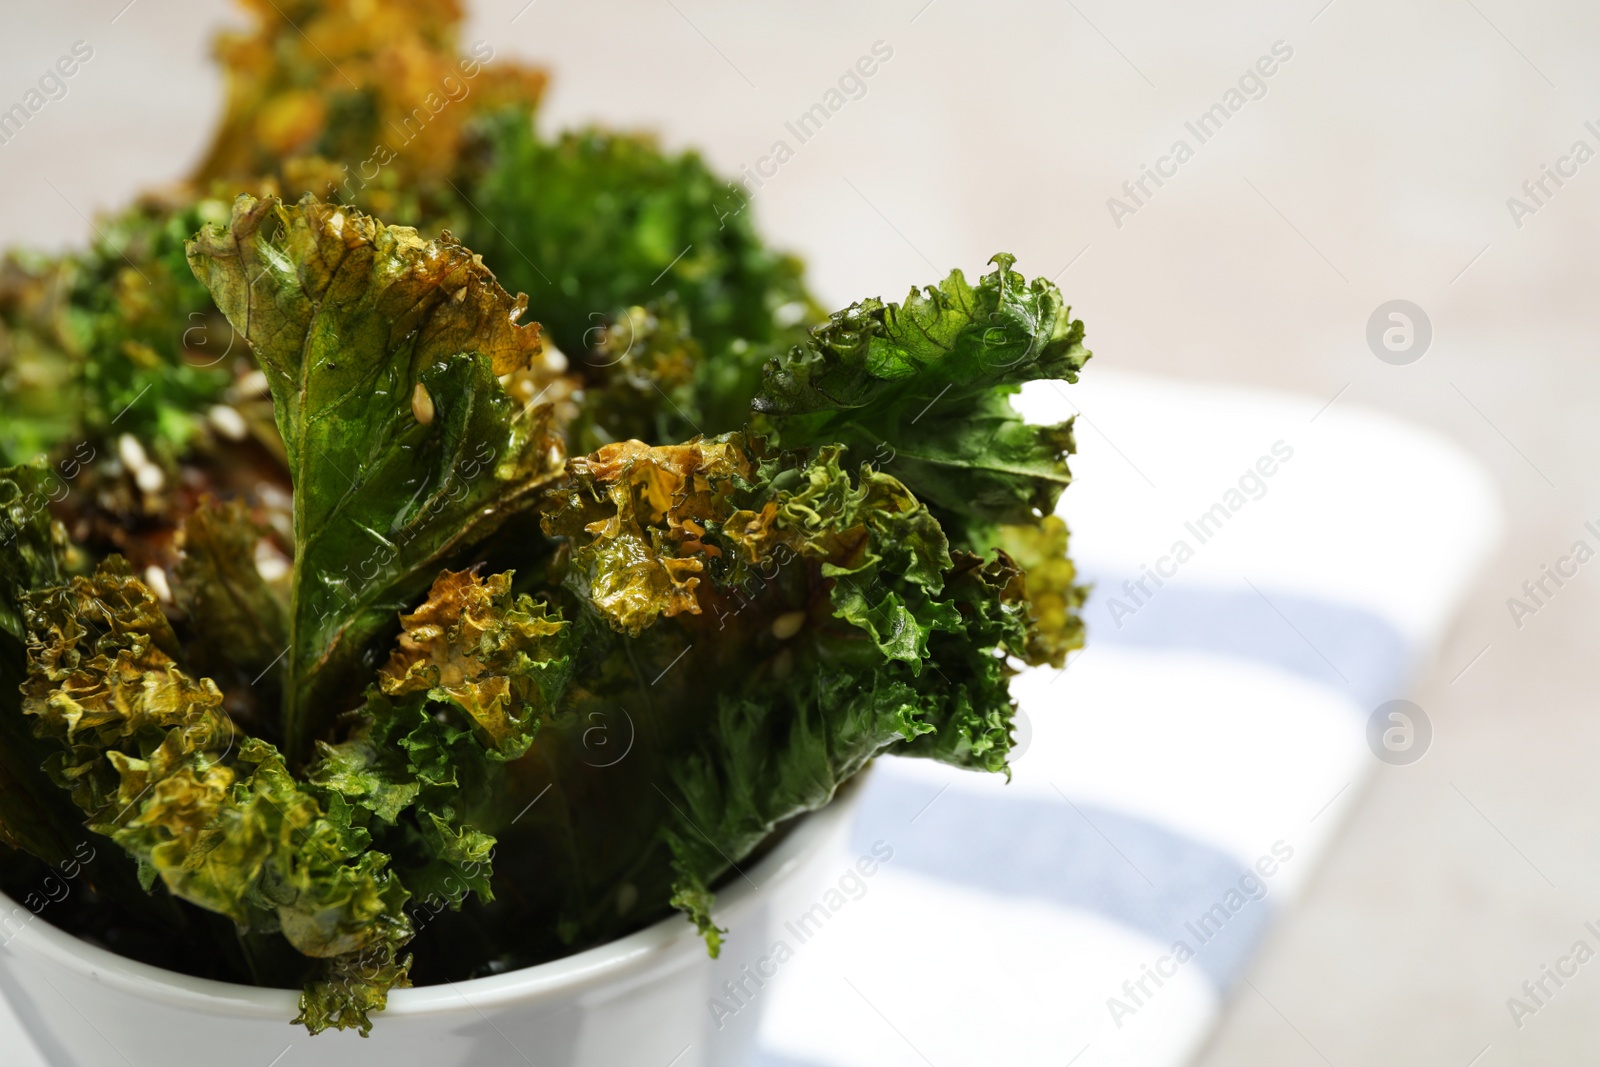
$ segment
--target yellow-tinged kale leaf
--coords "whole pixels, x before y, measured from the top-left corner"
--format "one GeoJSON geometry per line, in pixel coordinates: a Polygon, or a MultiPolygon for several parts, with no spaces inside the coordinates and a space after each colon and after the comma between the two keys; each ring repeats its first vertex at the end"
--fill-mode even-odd
{"type": "Polygon", "coordinates": [[[527,297],[511,298],[474,254],[446,235],[435,241],[307,196],[295,205],[240,196],[228,227],[207,227],[190,243],[190,263],[238,332],[248,340],[269,382],[293,480],[295,548],[288,654],[284,657],[286,750],[302,758],[338,712],[355,703],[370,676],[363,658],[393,622],[393,604],[409,602],[427,588],[445,560],[483,540],[561,472],[565,453],[549,402],[515,403],[498,378],[528,374],[549,385],[561,383],[560,362],[544,359],[537,324],[519,325],[527,297]]]}
{"type": "Polygon", "coordinates": [[[246,0],[254,25],[248,32],[223,34],[216,45],[227,79],[227,104],[208,151],[193,178],[200,187],[277,176],[288,192],[329,195],[328,182],[388,217],[448,177],[473,142],[473,121],[485,112],[513,104],[528,113],[535,107],[547,81],[543,72],[500,57],[482,41],[460,55],[461,5],[455,0],[391,0],[382,4],[356,0],[246,0]]]}
{"type": "Polygon", "coordinates": [[[351,717],[348,737],[335,744],[319,742],[317,759],[307,773],[310,782],[373,816],[364,820],[379,846],[405,858],[396,869],[415,898],[437,910],[439,901],[458,909],[470,892],[491,901],[493,829],[513,821],[516,813],[504,806],[508,765],[522,756],[557,712],[571,676],[573,640],[570,626],[544,603],[512,593],[510,572],[483,578],[471,571],[444,571],[417,610],[401,616],[402,632],[360,711],[351,717]]]}
{"type": "Polygon", "coordinates": [[[1016,653],[1031,665],[1047,665],[1063,669],[1068,652],[1084,646],[1085,630],[1080,612],[1089,590],[1076,582],[1076,569],[1068,554],[1068,530],[1064,521],[1055,515],[1048,515],[1036,525],[1000,526],[998,533],[998,544],[1026,574],[1026,596],[1030,606],[1030,624],[1026,648],[1016,653]]]}
{"type": "Polygon", "coordinates": [[[292,1022],[306,1026],[313,1036],[328,1028],[356,1029],[366,1037],[372,1028],[371,1014],[386,1007],[389,989],[409,987],[411,956],[397,957],[391,944],[381,943],[369,948],[320,961],[316,976],[301,995],[299,1014],[292,1022]]]}
{"type": "Polygon", "coordinates": [[[751,471],[742,435],[731,434],[721,438],[653,448],[635,440],[615,443],[569,462],[567,482],[549,494],[554,504],[543,516],[546,533],[566,538],[572,547],[567,580],[569,587],[620,631],[636,635],[660,617],[701,611],[696,591],[707,557],[721,554],[719,549],[702,541],[707,523],[719,519],[736,487],[751,471]]]}
{"type": "Polygon", "coordinates": [[[403,631],[388,662],[379,672],[379,689],[391,699],[422,691],[435,701],[454,705],[476,729],[485,749],[501,760],[515,759],[528,749],[542,716],[552,714],[560,686],[551,686],[546,678],[548,669],[567,654],[564,638],[567,624],[527,595],[512,596],[510,571],[483,579],[474,573],[443,571],[436,580],[425,602],[414,612],[401,616],[403,631]]]}
{"type": "MultiPolygon", "coordinates": [[[[275,747],[240,733],[224,709],[222,694],[210,679],[190,677],[177,663],[177,640],[153,593],[114,556],[94,574],[27,595],[28,671],[22,710],[35,719],[37,733],[60,746],[46,768],[83,811],[89,828],[112,838],[137,860],[146,886],[159,879],[173,895],[232,918],[242,930],[279,931],[298,952],[317,959],[378,955],[392,963],[412,931],[403,909],[409,895],[340,796],[326,802],[295,780],[275,747]]],[[[403,983],[406,969],[400,964],[385,971],[385,979],[403,983]]],[[[386,987],[367,989],[378,1004],[386,987]]],[[[305,997],[317,999],[315,978],[305,997]]]]}

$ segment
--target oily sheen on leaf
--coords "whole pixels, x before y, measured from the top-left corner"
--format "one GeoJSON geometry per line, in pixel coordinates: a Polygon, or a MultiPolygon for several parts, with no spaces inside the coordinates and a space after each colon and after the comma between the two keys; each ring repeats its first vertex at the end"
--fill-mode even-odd
{"type": "Polygon", "coordinates": [[[562,445],[549,426],[549,407],[515,404],[498,380],[501,375],[531,373],[552,383],[559,377],[542,358],[537,324],[519,325],[526,298],[511,299],[476,256],[446,235],[437,241],[307,197],[294,206],[241,196],[228,226],[203,229],[189,247],[190,263],[237,331],[248,340],[270,384],[293,483],[296,551],[285,674],[287,743],[291,758],[302,757],[333,716],[356,702],[365,683],[362,658],[392,622],[395,610],[428,588],[444,560],[482,540],[562,468],[562,445]]]}

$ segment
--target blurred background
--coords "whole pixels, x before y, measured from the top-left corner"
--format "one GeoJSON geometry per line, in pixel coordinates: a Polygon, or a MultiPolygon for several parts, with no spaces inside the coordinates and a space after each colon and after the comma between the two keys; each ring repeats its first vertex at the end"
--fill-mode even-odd
{"type": "MultiPolygon", "coordinates": [[[[1457,0],[1386,6],[1358,0],[1190,5],[1102,0],[911,0],[752,5],[708,0],[473,0],[463,40],[548,67],[553,77],[540,122],[551,129],[587,121],[657,130],[668,148],[697,146],[723,174],[761,173],[754,209],[769,240],[803,255],[824,306],[877,293],[891,299],[958,264],[973,276],[997,250],[1015,253],[1024,274],[1054,277],[1083,321],[1099,368],[1294,391],[1318,403],[1377,408],[1442,433],[1492,474],[1508,518],[1506,534],[1411,697],[1429,711],[1435,736],[1426,760],[1379,768],[1295,906],[1280,917],[1245,975],[1266,996],[1233,996],[1199,1064],[1549,1064],[1593,1053],[1600,977],[1584,971],[1520,1028],[1506,1002],[1600,917],[1597,659],[1592,650],[1600,582],[1586,570],[1519,626],[1507,603],[1599,519],[1600,430],[1594,261],[1600,166],[1573,145],[1600,149],[1600,7],[1457,0]],[[1416,303],[1432,326],[1423,359],[1399,366],[1375,358],[1366,330],[1375,308],[1395,298],[1416,303]],[[790,127],[869,54],[876,70],[803,144],[790,127]],[[1268,65],[1274,73],[1245,83],[1243,104],[1202,142],[1187,127],[1268,65]],[[1180,163],[1160,162],[1181,137],[1195,150],[1180,163]],[[1175,175],[1136,184],[1155,166],[1175,175]]],[[[67,5],[11,5],[0,45],[0,107],[9,106],[78,40],[94,49],[61,97],[0,147],[0,241],[55,250],[84,242],[94,216],[193,168],[222,109],[221,77],[207,54],[216,30],[240,18],[225,0],[84,0],[67,5]]],[[[1112,424],[1080,427],[1082,450],[1113,448],[1136,468],[1162,463],[1112,424]]],[[[1351,561],[1326,557],[1315,565],[1334,574],[1351,561]]]]}

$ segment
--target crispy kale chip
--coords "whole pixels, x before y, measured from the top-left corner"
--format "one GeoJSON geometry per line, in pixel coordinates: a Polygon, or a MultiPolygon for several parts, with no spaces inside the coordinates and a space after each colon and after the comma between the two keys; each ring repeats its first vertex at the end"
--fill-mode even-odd
{"type": "Polygon", "coordinates": [[[619,631],[636,636],[659,617],[701,612],[697,589],[708,558],[721,553],[701,540],[706,526],[726,504],[737,483],[750,475],[750,462],[740,435],[727,438],[651,448],[636,440],[614,444],[570,463],[571,479],[554,493],[560,505],[545,515],[545,532],[566,538],[571,550],[566,583],[575,595],[619,631]]]}
{"type": "Polygon", "coordinates": [[[563,649],[566,624],[525,594],[512,597],[510,572],[483,579],[472,573],[446,571],[436,580],[428,598],[416,612],[401,616],[403,631],[397,648],[379,674],[379,686],[384,695],[395,699],[422,692],[434,703],[451,705],[472,729],[491,759],[503,761],[518,759],[532,743],[541,715],[552,714],[566,680],[556,665],[570,654],[563,649]]]}
{"type": "MultiPolygon", "coordinates": [[[[350,956],[385,961],[384,986],[368,988],[360,995],[379,1008],[388,985],[405,983],[405,965],[396,954],[412,934],[403,907],[409,895],[346,803],[325,800],[293,777],[276,747],[238,732],[213,681],[188,675],[178,663],[178,641],[153,593],[114,556],[95,573],[27,596],[28,670],[22,709],[57,749],[45,765],[52,778],[69,793],[92,831],[111,837],[137,860],[146,889],[159,879],[171,894],[233,919],[241,929],[279,932],[299,952],[324,964],[309,982],[302,1009],[314,1018],[328,996],[344,997],[327,983],[347,984],[350,956]]],[[[354,1024],[370,1027],[363,1014],[354,1024]]]]}
{"type": "Polygon", "coordinates": [[[53,456],[77,442],[107,442],[125,434],[139,440],[157,463],[171,464],[207,430],[206,416],[232,381],[231,366],[225,359],[229,333],[185,263],[185,241],[203,224],[225,216],[225,204],[201,198],[180,207],[152,199],[101,223],[90,249],[53,258],[12,254],[0,266],[0,462],[17,463],[42,454],[53,456]]]}
{"type": "Polygon", "coordinates": [[[464,56],[458,40],[462,8],[456,0],[405,0],[381,4],[350,0],[246,0],[254,25],[246,32],[224,34],[216,46],[227,77],[227,104],[209,149],[192,180],[200,187],[253,188],[262,177],[270,177],[289,195],[310,192],[356,204],[392,220],[415,224],[447,207],[451,179],[459,180],[460,159],[473,153],[480,139],[475,130],[483,115],[511,105],[530,112],[542,95],[545,73],[496,57],[493,48],[480,40],[464,56]]]}
{"type": "MultiPolygon", "coordinates": [[[[239,731],[215,682],[183,670],[177,638],[153,593],[114,556],[95,573],[24,595],[29,657],[22,707],[50,755],[41,762],[56,786],[69,792],[90,831],[111,837],[138,861],[141,883],[232,919],[243,935],[277,935],[314,964],[305,977],[301,1019],[313,1032],[328,1026],[368,1028],[391,987],[409,984],[410,900],[459,909],[470,894],[489,901],[494,837],[480,828],[505,820],[493,807],[507,764],[523,753],[558,702],[567,678],[568,644],[565,624],[529,597],[510,594],[510,576],[444,572],[419,610],[404,617],[398,645],[339,743],[321,742],[304,778],[294,775],[275,746],[239,731]]],[[[38,828],[14,819],[8,780],[0,811],[10,840],[28,840],[38,828]]]]}
{"type": "Polygon", "coordinates": [[[403,632],[362,708],[351,719],[346,738],[335,744],[321,742],[308,778],[319,787],[337,794],[371,821],[375,837],[404,858],[399,873],[415,898],[459,909],[470,892],[483,901],[493,900],[490,879],[495,838],[489,831],[512,818],[495,806],[505,791],[506,766],[523,755],[555,713],[570,676],[573,649],[570,627],[544,604],[511,592],[511,573],[483,578],[473,573],[446,571],[440,575],[420,608],[402,617],[403,632]]]}
{"type": "MultiPolygon", "coordinates": [[[[647,410],[627,425],[611,425],[609,441],[638,437],[665,443],[742,427],[766,357],[801,339],[801,327],[821,314],[802,286],[798,261],[768,250],[757,236],[739,187],[714,175],[696,153],[667,154],[650,137],[588,129],[541,140],[526,114],[508,110],[484,123],[491,162],[474,184],[464,241],[491,262],[510,288],[529,293],[537,316],[556,346],[573,358],[574,370],[603,387],[618,351],[641,333],[636,307],[663,321],[680,320],[699,348],[685,396],[676,364],[663,366],[647,410]]],[[[649,360],[636,370],[635,382],[654,373],[649,360]]]]}
{"type": "Polygon", "coordinates": [[[953,553],[932,514],[896,479],[864,465],[852,476],[837,445],[808,453],[771,451],[760,440],[733,434],[680,446],[613,445],[571,463],[572,481],[553,492],[545,526],[571,546],[566,589],[612,632],[588,642],[619,662],[643,652],[643,671],[601,665],[586,688],[589,699],[650,708],[657,740],[669,736],[655,802],[674,870],[673,897],[718,947],[710,887],[788,818],[825,804],[842,783],[881,750],[896,750],[987,770],[1004,770],[1013,706],[1005,685],[1009,672],[998,652],[1022,652],[1027,642],[1027,605],[1020,573],[1003,554],[986,564],[968,552],[953,553]]]}
{"type": "Polygon", "coordinates": [[[57,492],[61,480],[50,467],[40,464],[0,469],[0,843],[26,851],[52,864],[66,859],[79,835],[76,821],[59,805],[60,795],[42,768],[52,749],[35,736],[20,711],[20,686],[25,676],[26,602],[29,591],[59,582],[65,554],[65,533],[49,514],[48,505],[57,492]]]}
{"type": "Polygon", "coordinates": [[[1064,458],[1074,450],[1070,424],[1029,427],[1013,410],[1008,399],[1026,380],[1059,379],[1074,382],[1090,354],[1082,344],[1083,331],[1053,284],[1041,278],[1030,283],[1011,269],[1014,258],[1003,254],[992,258],[996,269],[973,287],[955,270],[939,286],[912,291],[901,306],[868,299],[836,313],[803,344],[769,365],[755,407],[784,448],[842,442],[901,478],[939,512],[955,544],[985,548],[994,524],[1029,524],[1050,513],[1070,478],[1064,458]]]}
{"type": "Polygon", "coordinates": [[[757,424],[785,448],[840,442],[899,478],[927,503],[954,546],[981,554],[1001,545],[1014,550],[1027,573],[1036,630],[1026,649],[1015,650],[1029,662],[1062,666],[1067,651],[1082,644],[1082,625],[1075,612],[1085,596],[1066,557],[1066,529],[1050,515],[1071,477],[1065,459],[1075,449],[1071,421],[1053,426],[1027,425],[1008,399],[1029,379],[1075,380],[1091,353],[1083,346],[1083,323],[1072,318],[1055,285],[1041,278],[1030,283],[1012,269],[1013,257],[1000,253],[991,260],[996,269],[973,287],[955,270],[937,287],[911,291],[902,305],[865,300],[831,316],[805,343],[769,364],[755,407],[757,424]]]}
{"type": "Polygon", "coordinates": [[[295,548],[285,672],[285,736],[291,758],[300,758],[348,698],[362,690],[365,657],[392,623],[396,609],[424,591],[448,557],[481,541],[562,469],[563,445],[550,426],[551,405],[517,405],[498,377],[523,373],[552,384],[560,375],[544,361],[537,324],[518,325],[526,300],[512,300],[474,254],[448,237],[436,241],[306,197],[295,206],[241,196],[228,227],[207,227],[190,246],[190,262],[236,329],[249,343],[270,385],[293,484],[295,548]]]}

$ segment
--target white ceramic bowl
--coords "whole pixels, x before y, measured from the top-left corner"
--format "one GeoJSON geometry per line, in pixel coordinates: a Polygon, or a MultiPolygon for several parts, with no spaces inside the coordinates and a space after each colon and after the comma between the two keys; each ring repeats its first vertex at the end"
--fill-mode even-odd
{"type": "MultiPolygon", "coordinates": [[[[411,1067],[479,1067],[526,1064],[550,1067],[743,1067],[751,1061],[762,998],[758,989],[735,1015],[715,1019],[708,1000],[770,947],[784,918],[803,912],[847,863],[844,845],[860,783],[851,783],[828,808],[804,818],[773,850],[720,891],[717,921],[729,931],[720,960],[711,960],[693,926],[678,914],[616,941],[562,959],[488,978],[394,991],[366,1040],[351,1032],[328,1031],[313,1037],[289,1022],[297,1013],[297,992],[206,981],[142,964],[85,943],[40,919],[26,923],[0,950],[0,993],[6,997],[48,1061],[61,1067],[411,1067]]],[[[18,906],[0,894],[0,915],[18,906]]],[[[0,1064],[14,1060],[0,1047],[0,1064]]]]}

